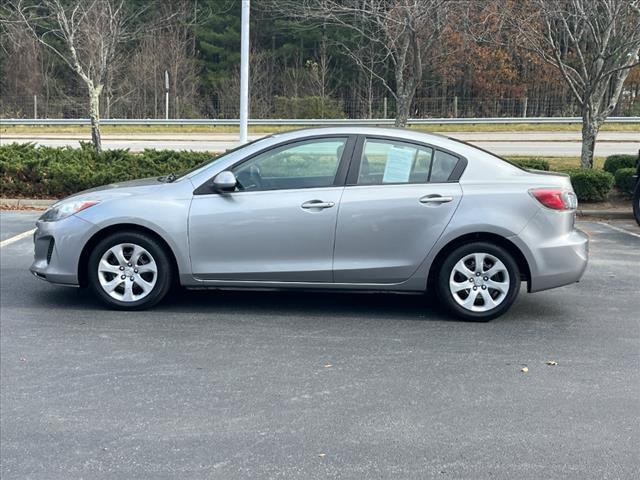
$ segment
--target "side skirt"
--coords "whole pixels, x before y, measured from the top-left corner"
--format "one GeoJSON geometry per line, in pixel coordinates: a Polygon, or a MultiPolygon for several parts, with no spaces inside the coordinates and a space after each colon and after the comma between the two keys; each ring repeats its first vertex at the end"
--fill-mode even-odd
{"type": "Polygon", "coordinates": [[[229,289],[234,290],[241,289],[264,290],[289,290],[293,289],[310,290],[338,291],[342,290],[349,291],[386,292],[424,293],[424,283],[414,278],[401,283],[390,284],[362,283],[336,283],[302,282],[258,281],[201,280],[197,280],[190,276],[181,276],[181,283],[184,288],[191,289],[229,289]]]}

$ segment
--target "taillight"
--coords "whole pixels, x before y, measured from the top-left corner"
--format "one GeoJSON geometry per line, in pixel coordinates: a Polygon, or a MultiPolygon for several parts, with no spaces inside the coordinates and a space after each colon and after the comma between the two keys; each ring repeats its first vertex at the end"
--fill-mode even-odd
{"type": "Polygon", "coordinates": [[[529,190],[529,193],[545,207],[555,210],[572,210],[577,208],[577,198],[574,192],[565,189],[543,188],[529,190]]]}

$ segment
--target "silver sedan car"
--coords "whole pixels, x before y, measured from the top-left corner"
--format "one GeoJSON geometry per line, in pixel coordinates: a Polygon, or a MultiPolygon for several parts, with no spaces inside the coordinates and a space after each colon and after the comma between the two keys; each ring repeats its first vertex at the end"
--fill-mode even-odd
{"type": "Polygon", "coordinates": [[[56,284],[88,287],[111,308],[133,310],[150,307],[164,298],[174,283],[186,288],[224,288],[325,289],[422,293],[433,290],[451,312],[466,319],[484,321],[502,314],[513,304],[524,280],[530,293],[578,282],[587,266],[588,237],[574,226],[576,198],[567,175],[522,169],[478,148],[445,137],[407,130],[352,127],[301,130],[273,135],[235,149],[188,173],[114,184],[81,192],[56,203],[38,220],[35,235],[35,259],[30,269],[35,276],[56,284]]]}

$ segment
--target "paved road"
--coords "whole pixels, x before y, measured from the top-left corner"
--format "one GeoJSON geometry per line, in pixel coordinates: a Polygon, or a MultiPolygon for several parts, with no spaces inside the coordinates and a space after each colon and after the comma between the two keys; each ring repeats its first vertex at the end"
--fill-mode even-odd
{"type": "MultiPolygon", "coordinates": [[[[452,137],[467,141],[500,155],[579,156],[581,147],[579,134],[572,132],[481,132],[445,133],[452,137]]],[[[220,152],[235,147],[237,143],[237,137],[229,134],[187,134],[183,135],[175,134],[150,134],[125,136],[121,135],[103,136],[103,147],[111,149],[126,148],[137,151],[147,148],[220,152]]],[[[617,153],[636,154],[640,148],[640,132],[603,132],[600,136],[600,141],[596,146],[595,155],[606,156],[617,153]]],[[[52,135],[40,136],[10,135],[0,139],[0,143],[19,142],[33,142],[41,145],[54,146],[79,146],[79,140],[89,141],[89,138],[78,135],[52,135]]],[[[252,138],[259,138],[260,135],[253,135],[252,138]]]]}
{"type": "MultiPolygon", "coordinates": [[[[585,221],[579,225],[591,234],[591,263],[581,284],[520,297],[509,314],[486,325],[453,321],[421,297],[353,294],[200,292],[180,293],[153,311],[130,314],[103,310],[85,291],[47,285],[26,273],[33,253],[28,238],[0,249],[1,460],[3,480],[31,478],[61,479],[258,478],[373,478],[640,479],[640,269],[640,235],[640,230],[629,222],[606,224],[585,221]]],[[[33,214],[2,213],[0,228],[12,234],[32,228],[33,214]]]]}

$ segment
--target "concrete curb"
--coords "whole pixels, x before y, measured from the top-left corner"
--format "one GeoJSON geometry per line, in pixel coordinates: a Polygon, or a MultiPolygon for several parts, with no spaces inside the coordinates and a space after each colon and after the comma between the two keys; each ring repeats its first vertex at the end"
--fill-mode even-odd
{"type": "Polygon", "coordinates": [[[578,209],[576,213],[578,217],[583,218],[593,218],[616,219],[634,219],[634,216],[632,210],[584,210],[578,209]]]}
{"type": "Polygon", "coordinates": [[[31,207],[38,208],[47,207],[53,204],[59,200],[52,199],[20,199],[4,198],[0,198],[0,205],[4,205],[18,207],[31,207]]]}
{"type": "MultiPolygon", "coordinates": [[[[632,210],[608,210],[586,209],[578,209],[576,213],[578,217],[583,218],[625,219],[632,219],[634,218],[632,210]]],[[[46,199],[22,199],[0,198],[0,205],[29,208],[39,208],[48,207],[56,202],[58,200],[46,199]]]]}

